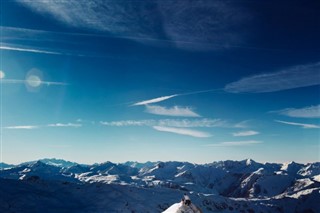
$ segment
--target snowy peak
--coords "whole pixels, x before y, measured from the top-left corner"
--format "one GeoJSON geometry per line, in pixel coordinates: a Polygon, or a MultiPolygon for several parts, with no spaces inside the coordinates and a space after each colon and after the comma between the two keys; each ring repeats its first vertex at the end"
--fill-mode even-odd
{"type": "Polygon", "coordinates": [[[320,162],[316,162],[318,163],[310,163],[306,165],[308,166],[305,166],[298,171],[298,174],[304,176],[310,177],[314,176],[318,174],[320,174],[320,162]]]}
{"type": "Polygon", "coordinates": [[[135,161],[128,161],[123,164],[134,168],[140,169],[145,167],[149,167],[155,164],[155,162],[152,162],[148,161],[144,163],[142,163],[135,161]]]}
{"type": "Polygon", "coordinates": [[[138,169],[125,164],[117,164],[107,161],[109,162],[107,162],[100,164],[91,166],[90,171],[91,172],[99,174],[114,175],[129,175],[127,176],[137,175],[138,173],[138,169]]]}
{"type": "Polygon", "coordinates": [[[78,164],[74,162],[73,162],[60,159],[52,158],[51,159],[45,158],[46,159],[41,159],[40,161],[46,164],[54,166],[67,168],[73,166],[78,164]]]}
{"type": "Polygon", "coordinates": [[[113,166],[117,165],[109,161],[108,161],[100,164],[99,164],[91,166],[90,170],[91,172],[102,173],[107,173],[109,169],[110,170],[113,166]]]}
{"type": "Polygon", "coordinates": [[[37,172],[37,171],[40,172],[59,172],[61,168],[56,166],[50,165],[52,164],[47,164],[43,162],[40,160],[37,161],[33,163],[28,166],[31,170],[37,172]]]}
{"type": "Polygon", "coordinates": [[[303,165],[292,162],[283,165],[268,163],[263,164],[256,162],[251,159],[247,159],[240,161],[221,161],[208,164],[194,164],[186,162],[150,162],[140,164],[136,162],[117,163],[113,163],[109,161],[100,164],[86,165],[82,165],[58,159],[44,159],[36,161],[28,162],[3,171],[0,175],[0,177],[12,179],[24,179],[36,176],[45,180],[60,180],[64,181],[90,183],[97,182],[111,184],[129,185],[147,187],[161,187],[174,188],[186,191],[195,191],[207,194],[219,194],[224,196],[241,197],[268,197],[278,195],[286,191],[289,192],[302,190],[310,188],[313,184],[303,184],[298,180],[308,178],[311,180],[314,176],[320,175],[320,163],[315,163],[303,165]]]}
{"type": "MultiPolygon", "coordinates": [[[[115,212],[131,212],[136,209],[129,204],[130,196],[140,198],[145,201],[147,199],[158,208],[157,212],[161,212],[180,199],[182,194],[187,193],[191,196],[194,202],[199,204],[207,212],[253,212],[292,212],[296,212],[296,208],[304,212],[311,205],[312,210],[316,209],[316,205],[312,206],[320,197],[319,191],[320,187],[320,163],[300,164],[293,162],[281,165],[272,163],[261,164],[250,159],[239,161],[221,161],[208,164],[194,164],[186,162],[153,162],[141,163],[135,162],[117,163],[107,162],[99,164],[83,165],[55,159],[45,159],[22,164],[0,171],[0,182],[8,183],[5,179],[19,182],[8,182],[18,184],[22,183],[22,187],[26,187],[33,192],[35,184],[39,191],[34,193],[34,199],[38,199],[37,194],[50,190],[58,191],[62,188],[67,193],[72,194],[82,200],[83,196],[100,197],[91,205],[99,205],[104,200],[112,199],[114,204],[114,198],[124,200],[119,203],[122,209],[116,209],[115,212]],[[116,188],[131,193],[129,197],[113,190],[116,188]],[[152,199],[160,194],[166,198],[161,202],[152,199]],[[101,194],[103,188],[108,189],[104,192],[111,196],[107,198],[105,193],[101,194]],[[149,193],[147,197],[139,193],[149,193]],[[42,189],[41,184],[48,188],[42,189]],[[166,197],[168,193],[171,197],[166,197]],[[277,209],[278,205],[282,208],[277,209]]],[[[155,212],[144,204],[143,208],[136,212],[155,212]]],[[[3,188],[12,194],[10,187],[3,188]]],[[[95,212],[101,212],[106,209],[95,209],[95,212]]],[[[1,210],[1,197],[0,199],[0,212],[1,210]]]]}
{"type": "Polygon", "coordinates": [[[297,174],[298,171],[303,168],[304,165],[302,164],[297,163],[293,161],[290,162],[282,164],[281,171],[284,171],[288,173],[289,174],[297,174]]]}
{"type": "Polygon", "coordinates": [[[26,180],[31,178],[35,179],[52,180],[67,181],[74,182],[78,182],[78,180],[74,179],[74,178],[63,173],[63,169],[60,167],[49,165],[45,163],[40,160],[36,161],[30,162],[23,164],[21,164],[17,166],[10,169],[4,170],[4,171],[0,173],[0,177],[9,179],[13,179],[26,180]]]}
{"type": "Polygon", "coordinates": [[[256,163],[256,162],[249,158],[245,160],[247,166],[253,165],[258,163],[256,163]]]}
{"type": "Polygon", "coordinates": [[[77,163],[69,161],[63,160],[64,159],[49,158],[46,158],[42,159],[38,159],[40,160],[25,162],[18,165],[29,165],[39,162],[41,162],[48,165],[64,168],[67,168],[72,166],[77,165],[77,163]]]}
{"type": "Polygon", "coordinates": [[[229,172],[240,173],[251,173],[259,169],[259,168],[263,168],[265,167],[263,164],[259,163],[256,162],[251,159],[244,159],[246,160],[238,161],[232,161],[232,160],[213,162],[211,165],[215,167],[220,168],[224,170],[229,172]]]}

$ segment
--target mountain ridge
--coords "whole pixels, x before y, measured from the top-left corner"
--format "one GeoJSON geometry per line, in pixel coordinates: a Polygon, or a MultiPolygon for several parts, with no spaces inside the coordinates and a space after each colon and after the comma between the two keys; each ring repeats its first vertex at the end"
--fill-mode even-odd
{"type": "MultiPolygon", "coordinates": [[[[74,202],[82,201],[85,192],[94,197],[99,197],[101,203],[86,197],[95,207],[93,212],[103,212],[99,206],[108,206],[103,197],[101,190],[110,195],[106,200],[112,201],[117,196],[121,201],[114,203],[114,212],[160,212],[169,207],[172,202],[179,202],[180,196],[185,193],[189,194],[197,205],[209,212],[219,211],[226,212],[317,212],[319,205],[316,201],[320,199],[320,162],[301,164],[291,162],[284,164],[266,163],[262,164],[249,159],[238,161],[220,161],[207,164],[197,164],[185,162],[170,161],[166,162],[152,162],[140,163],[136,162],[114,163],[107,161],[103,163],[88,165],[65,161],[58,158],[26,162],[0,171],[0,184],[0,188],[12,194],[16,187],[7,188],[1,184],[10,184],[22,188],[23,193],[29,194],[32,198],[34,195],[37,202],[45,202],[36,196],[39,192],[48,196],[48,205],[53,205],[54,201],[59,198],[59,194],[50,194],[51,190],[56,191],[61,190],[72,195],[74,202]],[[136,207],[133,201],[140,197],[139,202],[150,197],[150,207],[145,208],[143,203],[139,203],[140,207],[136,207]],[[134,196],[128,195],[132,191],[136,192],[134,196]],[[76,195],[79,190],[83,197],[76,195]],[[160,191],[167,195],[159,195],[160,191]]],[[[18,207],[27,205],[24,197],[17,197],[22,200],[18,207]]],[[[0,197],[0,211],[2,210],[1,203],[10,201],[0,197]]],[[[68,205],[61,201],[60,205],[68,205]]],[[[70,211],[75,209],[70,205],[70,211]]]]}
{"type": "Polygon", "coordinates": [[[64,166],[68,165],[70,166],[79,164],[80,165],[94,165],[103,164],[108,162],[110,163],[119,164],[130,165],[138,167],[142,165],[149,165],[162,162],[163,163],[168,163],[172,162],[181,163],[188,163],[198,165],[203,165],[227,163],[246,163],[251,162],[248,164],[252,163],[265,164],[265,165],[269,164],[276,165],[283,165],[298,164],[303,165],[316,164],[320,164],[320,161],[310,162],[303,163],[294,161],[278,162],[260,162],[256,161],[251,158],[247,158],[242,160],[221,160],[203,163],[196,163],[185,161],[145,161],[147,162],[132,161],[118,162],[106,161],[99,163],[91,163],[93,164],[85,163],[78,163],[74,161],[66,160],[59,158],[40,158],[40,159],[23,162],[16,164],[8,163],[4,162],[0,162],[0,166],[1,164],[5,165],[14,166],[33,163],[39,161],[41,161],[45,163],[59,166],[59,164],[64,166]]]}

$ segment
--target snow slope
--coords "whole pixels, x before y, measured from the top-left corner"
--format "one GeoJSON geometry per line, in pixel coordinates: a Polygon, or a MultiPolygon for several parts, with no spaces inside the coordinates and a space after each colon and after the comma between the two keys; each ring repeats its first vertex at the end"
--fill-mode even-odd
{"type": "Polygon", "coordinates": [[[164,211],[161,213],[176,213],[179,208],[181,207],[181,203],[176,203],[174,204],[168,208],[164,211]]]}

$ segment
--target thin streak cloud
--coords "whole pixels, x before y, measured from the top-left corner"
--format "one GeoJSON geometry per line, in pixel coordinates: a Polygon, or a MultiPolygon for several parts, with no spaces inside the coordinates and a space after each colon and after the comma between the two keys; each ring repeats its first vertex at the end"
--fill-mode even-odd
{"type": "Polygon", "coordinates": [[[165,96],[160,97],[147,100],[138,102],[131,105],[132,106],[146,105],[161,102],[175,97],[182,96],[192,95],[204,93],[219,92],[223,91],[223,89],[210,89],[208,90],[203,90],[190,92],[178,94],[171,95],[165,96]]]}
{"type": "Polygon", "coordinates": [[[56,123],[54,124],[49,124],[46,126],[51,127],[73,127],[75,128],[82,127],[82,124],[78,123],[56,123]]]}
{"type": "Polygon", "coordinates": [[[226,85],[225,90],[226,92],[235,93],[264,93],[273,92],[292,89],[311,86],[320,85],[320,62],[317,63],[304,65],[300,65],[292,67],[279,71],[275,72],[256,75],[250,77],[246,77],[240,80],[226,85]]]}
{"type": "Polygon", "coordinates": [[[81,37],[98,38],[118,38],[134,40],[142,42],[150,43],[154,42],[166,44],[192,45],[199,45],[203,46],[205,45],[212,48],[233,48],[254,49],[258,49],[275,50],[273,49],[263,48],[247,46],[237,45],[227,45],[215,44],[207,42],[203,42],[176,40],[174,41],[167,38],[159,38],[132,36],[127,36],[117,35],[119,36],[109,34],[95,33],[74,33],[68,32],[50,31],[34,29],[13,27],[0,26],[0,30],[2,30],[3,34],[3,40],[8,41],[20,40],[27,41],[39,41],[39,40],[48,42],[61,43],[66,41],[64,40],[71,39],[76,37],[81,38],[81,37]]]}
{"type": "Polygon", "coordinates": [[[82,127],[83,125],[79,123],[53,123],[55,124],[39,125],[26,125],[14,126],[10,126],[4,127],[4,129],[19,130],[29,130],[42,128],[51,127],[71,127],[75,128],[82,127]]]}
{"type": "Polygon", "coordinates": [[[4,129],[21,130],[27,130],[36,129],[40,127],[38,126],[33,126],[29,125],[27,126],[12,126],[4,127],[4,129]]]}
{"type": "Polygon", "coordinates": [[[127,126],[159,126],[176,127],[180,128],[203,127],[229,127],[227,122],[223,120],[219,119],[209,119],[205,118],[203,119],[169,119],[151,120],[153,119],[147,120],[133,120],[111,121],[101,121],[100,124],[106,126],[126,127],[127,126]]]}
{"type": "Polygon", "coordinates": [[[167,127],[163,126],[153,126],[154,129],[158,131],[167,132],[183,135],[192,136],[192,137],[205,138],[210,137],[212,136],[208,133],[200,131],[184,128],[167,127]]]}
{"type": "Polygon", "coordinates": [[[158,121],[158,125],[161,126],[181,127],[183,128],[196,127],[225,127],[227,126],[227,122],[223,120],[219,119],[212,119],[205,118],[201,119],[162,119],[158,121]]]}
{"type": "Polygon", "coordinates": [[[290,117],[303,118],[320,118],[320,105],[316,105],[318,106],[310,106],[298,109],[293,108],[289,108],[276,111],[272,111],[271,113],[276,113],[290,117]]]}
{"type": "Polygon", "coordinates": [[[57,49],[58,51],[45,50],[40,48],[36,46],[26,46],[20,47],[12,46],[12,44],[4,44],[6,45],[1,45],[0,48],[1,50],[12,51],[25,52],[41,54],[60,55],[70,56],[85,57],[85,56],[90,57],[97,57],[94,55],[90,55],[74,52],[69,51],[71,50],[63,50],[57,49]]]}
{"type": "Polygon", "coordinates": [[[258,133],[260,132],[249,130],[251,131],[244,131],[232,133],[233,136],[238,137],[251,136],[260,134],[258,133]]]}
{"type": "Polygon", "coordinates": [[[164,101],[174,97],[176,97],[179,95],[177,94],[174,95],[164,96],[156,98],[143,101],[132,104],[131,106],[135,106],[144,105],[156,103],[164,101]]]}
{"type": "MultiPolygon", "coordinates": [[[[31,29],[10,27],[1,27],[0,25],[0,29],[3,35],[1,40],[3,40],[2,47],[3,50],[14,51],[27,52],[45,54],[61,55],[70,56],[82,57],[103,58],[110,58],[118,60],[134,61],[138,60],[131,57],[116,56],[102,52],[96,49],[94,45],[89,47],[89,49],[87,45],[83,45],[90,40],[105,39],[106,42],[110,38],[118,38],[120,37],[109,34],[104,34],[98,33],[94,34],[90,33],[74,33],[66,32],[48,31],[31,29]],[[78,47],[77,51],[69,47],[65,46],[66,43],[70,45],[78,47]],[[33,45],[29,46],[31,42],[33,45]],[[64,49],[58,48],[63,47],[64,49]],[[20,45],[24,43],[25,45],[20,45]]],[[[120,38],[127,39],[135,39],[139,40],[140,38],[122,37],[120,38]]],[[[148,39],[141,38],[141,40],[152,41],[155,39],[148,39]]]]}
{"type": "Polygon", "coordinates": [[[111,122],[105,121],[101,121],[100,124],[106,126],[124,127],[129,126],[151,126],[156,125],[156,121],[154,120],[123,120],[121,121],[109,121],[111,122]]]}
{"type": "Polygon", "coordinates": [[[59,55],[63,55],[63,53],[59,52],[47,51],[38,49],[22,48],[6,46],[0,46],[0,49],[3,50],[13,51],[26,52],[36,53],[47,54],[59,55]]]}
{"type": "Polygon", "coordinates": [[[279,120],[275,120],[275,122],[286,124],[288,125],[299,126],[305,129],[319,129],[320,127],[319,125],[311,124],[300,123],[292,122],[283,121],[279,120]]]}
{"type": "Polygon", "coordinates": [[[1,83],[6,84],[30,84],[35,83],[41,85],[45,85],[49,86],[54,85],[58,85],[65,86],[69,84],[62,82],[41,81],[43,80],[34,81],[30,80],[9,79],[3,79],[2,78],[1,83]]]}
{"type": "Polygon", "coordinates": [[[146,112],[151,114],[168,116],[185,117],[201,117],[201,116],[193,111],[192,110],[191,108],[187,107],[183,107],[175,106],[171,108],[161,107],[163,106],[151,105],[146,105],[146,112]]]}
{"type": "Polygon", "coordinates": [[[6,76],[4,72],[2,71],[0,71],[1,84],[25,84],[30,87],[37,87],[41,85],[45,85],[49,86],[54,85],[68,85],[68,84],[63,82],[59,82],[43,81],[39,75],[40,74],[35,72],[37,71],[36,69],[32,69],[28,74],[28,75],[25,80],[17,79],[6,79],[5,76],[6,76]]]}

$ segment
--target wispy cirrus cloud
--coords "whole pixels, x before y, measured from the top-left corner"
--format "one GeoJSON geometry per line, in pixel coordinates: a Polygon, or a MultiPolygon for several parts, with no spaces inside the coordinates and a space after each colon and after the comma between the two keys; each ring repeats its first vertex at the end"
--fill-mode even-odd
{"type": "Polygon", "coordinates": [[[226,92],[235,93],[264,93],[273,92],[304,87],[320,85],[320,62],[316,63],[296,66],[287,68],[276,72],[262,74],[246,77],[240,80],[226,85],[225,90],[226,92]]]}
{"type": "Polygon", "coordinates": [[[176,97],[179,95],[177,94],[173,95],[165,96],[160,97],[147,100],[138,102],[131,105],[132,106],[146,105],[160,102],[167,100],[171,98],[176,97]]]}
{"type": "Polygon", "coordinates": [[[131,120],[115,121],[105,122],[101,121],[100,123],[101,125],[118,127],[139,126],[144,126],[151,127],[158,131],[168,132],[183,135],[187,135],[189,136],[202,138],[207,137],[212,137],[209,133],[202,131],[195,130],[190,128],[220,127],[225,125],[225,122],[219,119],[191,119],[193,120],[187,119],[165,119],[155,120],[152,119],[148,120],[131,120]]]}
{"type": "Polygon", "coordinates": [[[186,117],[201,117],[200,115],[196,113],[189,107],[185,107],[175,106],[170,108],[154,105],[146,105],[146,112],[152,114],[169,116],[186,117]]]}
{"type": "Polygon", "coordinates": [[[4,127],[4,129],[21,130],[26,129],[24,130],[29,130],[42,128],[51,127],[72,127],[76,128],[78,127],[82,127],[82,124],[78,123],[53,123],[55,124],[39,125],[26,125],[10,126],[4,127]]]}
{"type": "Polygon", "coordinates": [[[288,108],[280,110],[275,111],[271,111],[271,113],[276,113],[287,116],[291,117],[302,118],[320,118],[320,105],[316,105],[318,106],[310,106],[298,109],[294,108],[288,108]]]}
{"type": "Polygon", "coordinates": [[[156,130],[165,132],[169,132],[184,135],[188,135],[194,137],[211,137],[212,135],[206,132],[202,131],[195,130],[189,128],[210,128],[214,127],[227,128],[237,128],[233,125],[226,121],[219,119],[212,119],[205,118],[201,119],[164,119],[156,120],[152,119],[146,120],[133,120],[111,121],[101,121],[100,124],[106,126],[119,127],[123,127],[136,126],[140,127],[144,126],[151,127],[156,130]]]}
{"type": "Polygon", "coordinates": [[[55,123],[53,124],[49,124],[46,126],[51,127],[73,127],[75,128],[82,127],[82,124],[80,123],[55,123]]]}
{"type": "Polygon", "coordinates": [[[248,120],[245,120],[237,123],[232,127],[237,128],[250,128],[250,122],[252,121],[248,120]]]}
{"type": "MultiPolygon", "coordinates": [[[[59,44],[68,43],[78,44],[78,42],[75,42],[74,39],[84,37],[84,38],[91,37],[99,37],[99,34],[89,34],[79,33],[65,32],[51,31],[35,29],[5,26],[0,26],[0,29],[2,33],[2,42],[3,40],[2,46],[12,46],[12,44],[20,44],[26,42],[34,44],[47,43],[59,45],[59,44]]],[[[16,45],[14,46],[19,48],[22,47],[26,48],[26,46],[16,45]]],[[[60,54],[63,52],[57,52],[60,54]]]]}
{"type": "Polygon", "coordinates": [[[35,85],[39,86],[40,85],[45,85],[49,86],[54,85],[58,85],[65,86],[69,84],[62,82],[41,81],[43,80],[40,79],[33,80],[31,79],[23,80],[17,79],[2,79],[1,82],[3,84],[20,84],[35,85]]]}
{"type": "Polygon", "coordinates": [[[234,141],[222,142],[214,144],[209,144],[203,146],[214,147],[230,147],[247,146],[260,144],[264,143],[262,141],[250,140],[246,141],[234,141]]]}
{"type": "Polygon", "coordinates": [[[292,122],[277,120],[274,121],[276,122],[286,124],[288,125],[299,126],[306,129],[319,129],[320,127],[319,125],[311,124],[300,123],[292,122]]]}
{"type": "Polygon", "coordinates": [[[211,135],[209,133],[201,131],[185,128],[168,127],[164,126],[153,126],[153,129],[158,130],[156,131],[168,132],[177,134],[190,136],[195,137],[202,138],[211,137],[211,135]]]}
{"type": "Polygon", "coordinates": [[[25,79],[9,79],[5,78],[6,74],[4,71],[0,70],[0,74],[1,84],[24,84],[30,88],[35,88],[40,86],[41,85],[45,85],[49,86],[56,85],[64,86],[69,84],[62,82],[44,81],[41,78],[41,73],[39,70],[35,69],[31,69],[28,73],[25,79]]]}
{"type": "Polygon", "coordinates": [[[92,57],[100,57],[100,55],[93,54],[81,48],[82,44],[81,40],[96,39],[100,35],[82,34],[50,31],[46,31],[42,30],[21,28],[0,26],[0,30],[2,33],[2,42],[0,46],[0,49],[6,51],[11,51],[31,53],[40,54],[59,55],[72,56],[85,57],[83,56],[92,57]],[[65,45],[66,43],[76,45],[79,47],[76,51],[65,45]]]}
{"type": "Polygon", "coordinates": [[[14,51],[25,52],[35,53],[48,54],[59,55],[63,55],[65,54],[61,52],[49,51],[40,49],[30,48],[25,48],[10,46],[5,46],[1,45],[0,48],[2,50],[14,51]]]}
{"type": "Polygon", "coordinates": [[[163,1],[159,0],[151,1],[103,1],[99,0],[85,1],[70,0],[68,1],[32,1],[16,0],[20,3],[38,13],[48,15],[63,23],[73,27],[89,30],[104,32],[119,37],[126,37],[133,40],[147,43],[160,42],[170,43],[179,48],[195,50],[201,50],[227,48],[237,45],[242,39],[245,32],[245,27],[250,19],[249,12],[240,6],[233,3],[220,0],[216,1],[163,1]],[[191,13],[193,16],[192,20],[189,18],[191,13]]]}
{"type": "Polygon", "coordinates": [[[156,121],[154,120],[123,120],[119,121],[100,121],[100,124],[106,126],[124,127],[129,126],[152,126],[156,124],[156,121]]]}
{"type": "Polygon", "coordinates": [[[100,123],[101,125],[110,126],[124,127],[127,126],[158,126],[177,127],[182,128],[211,127],[224,127],[229,125],[226,121],[219,119],[209,119],[205,118],[203,119],[165,119],[155,120],[151,119],[147,120],[133,120],[111,121],[101,121],[100,123]]]}
{"type": "Polygon", "coordinates": [[[26,130],[37,129],[40,127],[38,126],[29,125],[26,125],[22,126],[8,126],[3,128],[5,129],[20,130],[26,130]]]}
{"type": "Polygon", "coordinates": [[[146,100],[138,102],[135,103],[130,106],[132,106],[147,105],[164,101],[175,97],[182,96],[192,95],[204,93],[219,92],[223,91],[221,90],[223,89],[211,89],[207,90],[201,90],[189,92],[177,94],[165,96],[163,96],[156,98],[146,100]]]}
{"type": "Polygon", "coordinates": [[[251,136],[260,134],[259,132],[250,130],[248,131],[244,131],[232,133],[232,135],[236,137],[251,136]]]}
{"type": "Polygon", "coordinates": [[[196,127],[224,127],[228,125],[226,121],[219,119],[212,119],[204,118],[202,119],[162,119],[158,121],[158,125],[161,126],[181,127],[187,128],[196,127]]]}

